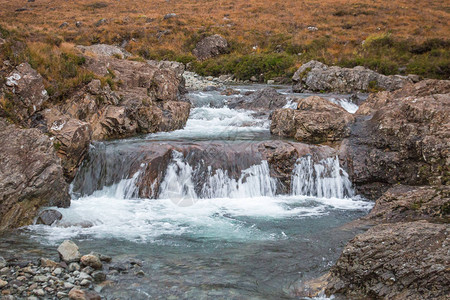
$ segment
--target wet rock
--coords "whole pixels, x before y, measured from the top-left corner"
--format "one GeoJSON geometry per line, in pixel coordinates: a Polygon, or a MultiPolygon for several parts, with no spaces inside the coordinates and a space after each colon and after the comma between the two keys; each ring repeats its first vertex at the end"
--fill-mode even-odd
{"type": "Polygon", "coordinates": [[[390,76],[386,76],[360,66],[352,68],[343,68],[335,66],[330,67],[322,63],[313,60],[303,65],[297,70],[292,79],[294,81],[293,92],[302,92],[306,91],[319,92],[324,91],[328,92],[351,93],[359,91],[366,92],[374,89],[392,91],[400,88],[409,83],[413,83],[411,79],[405,76],[394,75],[390,76]]]}
{"type": "Polygon", "coordinates": [[[322,98],[316,96],[312,96],[299,101],[297,110],[287,108],[274,111],[272,115],[271,133],[276,135],[292,137],[299,141],[318,143],[329,141],[338,141],[350,135],[350,130],[349,125],[354,121],[354,117],[341,107],[322,98]]]}
{"type": "Polygon", "coordinates": [[[209,36],[204,38],[198,42],[194,50],[193,49],[193,54],[200,60],[204,60],[226,53],[228,50],[228,43],[226,39],[216,33],[215,35],[209,36]]]}
{"type": "Polygon", "coordinates": [[[82,265],[91,267],[95,269],[101,269],[103,266],[102,262],[101,262],[99,257],[93,254],[88,254],[83,256],[82,255],[81,260],[80,259],[82,265]]]}
{"type": "Polygon", "coordinates": [[[51,209],[47,209],[39,213],[36,223],[38,224],[51,225],[57,222],[62,219],[62,215],[59,211],[51,209]]]}
{"type": "Polygon", "coordinates": [[[106,274],[104,272],[100,271],[96,271],[91,274],[91,275],[93,279],[96,283],[98,283],[102,282],[106,280],[106,274]]]}
{"type": "Polygon", "coordinates": [[[61,260],[68,263],[72,262],[76,262],[80,261],[81,255],[78,246],[73,242],[69,240],[65,240],[58,248],[57,250],[59,254],[61,260]]]}
{"type": "Polygon", "coordinates": [[[450,292],[449,284],[448,261],[449,228],[447,224],[434,224],[423,221],[378,225],[359,235],[347,244],[336,264],[331,270],[331,275],[326,290],[327,295],[338,293],[350,297],[385,299],[444,299],[450,292]]]}
{"type": "Polygon", "coordinates": [[[351,137],[343,142],[340,149],[340,156],[352,179],[359,187],[360,191],[377,199],[387,188],[394,184],[401,183],[407,185],[447,185],[449,180],[450,160],[449,146],[450,142],[450,94],[433,94],[435,95],[404,97],[391,100],[375,112],[371,118],[360,117],[353,127],[351,137]]]}
{"type": "Polygon", "coordinates": [[[41,109],[41,107],[45,104],[49,97],[45,89],[42,76],[27,63],[22,63],[6,77],[6,87],[8,92],[11,96],[10,105],[4,106],[2,107],[10,107],[10,110],[2,112],[0,108],[0,117],[6,115],[18,122],[25,125],[33,114],[41,109]]]}
{"type": "Polygon", "coordinates": [[[283,95],[278,93],[275,89],[271,88],[265,88],[252,93],[251,95],[235,99],[227,105],[233,109],[248,109],[258,111],[262,111],[267,112],[276,109],[281,108],[287,104],[287,98],[283,95]]]}
{"type": "Polygon", "coordinates": [[[63,170],[60,164],[60,160],[56,155],[52,141],[36,129],[21,129],[13,125],[9,125],[0,117],[0,139],[9,142],[0,144],[0,187],[0,229],[16,227],[31,224],[41,206],[52,206],[67,207],[71,201],[68,192],[68,185],[63,178],[63,170]]]}

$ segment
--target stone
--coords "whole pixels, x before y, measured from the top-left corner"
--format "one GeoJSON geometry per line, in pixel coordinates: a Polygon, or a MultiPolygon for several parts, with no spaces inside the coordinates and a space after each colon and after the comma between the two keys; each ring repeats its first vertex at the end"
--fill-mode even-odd
{"type": "Polygon", "coordinates": [[[42,76],[27,63],[22,63],[13,70],[6,78],[6,86],[7,90],[11,95],[10,111],[2,112],[0,107],[0,116],[7,115],[14,119],[15,121],[24,125],[28,123],[30,117],[42,108],[49,98],[48,94],[45,88],[42,76]]]}
{"type": "Polygon", "coordinates": [[[364,219],[373,220],[380,222],[395,222],[417,220],[423,219],[448,221],[449,217],[448,210],[450,203],[450,188],[448,185],[440,186],[417,186],[395,185],[384,193],[383,196],[377,199],[375,205],[368,216],[364,219]]]}
{"type": "Polygon", "coordinates": [[[7,264],[6,260],[2,257],[0,255],[0,269],[2,269],[6,267],[7,265],[7,264]]]}
{"type": "Polygon", "coordinates": [[[193,49],[193,54],[200,60],[205,60],[228,52],[228,43],[226,39],[216,33],[215,35],[209,36],[204,38],[198,42],[194,50],[193,49]]]}
{"type": "Polygon", "coordinates": [[[83,286],[89,286],[91,283],[92,282],[87,279],[83,279],[82,281],[81,279],[80,285],[83,286]]]}
{"type": "Polygon", "coordinates": [[[81,268],[79,264],[74,262],[72,263],[70,263],[69,266],[69,271],[71,272],[75,271],[79,271],[81,268]]]}
{"type": "Polygon", "coordinates": [[[56,262],[52,260],[45,258],[41,258],[40,261],[40,266],[44,268],[55,268],[59,266],[59,263],[56,262]]]}
{"type": "Polygon", "coordinates": [[[450,93],[415,96],[402,96],[388,101],[378,109],[368,118],[364,116],[359,117],[351,129],[351,136],[342,143],[340,147],[339,156],[353,182],[357,185],[359,192],[373,199],[380,197],[383,192],[392,185],[399,183],[406,185],[447,185],[449,181],[450,163],[450,152],[448,151],[450,143],[450,93]]]}
{"type": "Polygon", "coordinates": [[[0,279],[0,289],[1,289],[8,285],[8,282],[4,280],[0,279]]]}
{"type": "Polygon", "coordinates": [[[62,219],[62,215],[59,211],[51,209],[46,209],[38,214],[38,218],[37,219],[36,224],[42,224],[50,226],[51,225],[57,222],[62,219]]]}
{"type": "Polygon", "coordinates": [[[44,275],[37,275],[34,277],[34,281],[39,282],[46,282],[48,281],[48,277],[44,275]]]}
{"type": "Polygon", "coordinates": [[[378,225],[357,236],[346,245],[341,256],[331,270],[326,290],[326,295],[337,294],[342,294],[347,298],[357,297],[362,298],[391,299],[444,299],[450,293],[448,267],[448,260],[449,228],[448,224],[435,224],[424,221],[410,222],[378,225]]]}
{"type": "Polygon", "coordinates": [[[81,255],[78,246],[73,242],[69,240],[66,240],[62,243],[61,243],[57,250],[59,254],[61,260],[67,263],[80,261],[81,255]]]}
{"type": "Polygon", "coordinates": [[[12,228],[31,224],[42,206],[49,206],[68,207],[70,203],[70,197],[68,193],[68,185],[63,178],[63,170],[60,164],[60,160],[57,156],[52,142],[49,137],[43,134],[38,129],[22,129],[14,125],[10,125],[0,117],[0,139],[8,143],[0,143],[0,197],[0,229],[12,228]]]}
{"type": "Polygon", "coordinates": [[[257,91],[247,96],[242,97],[234,99],[229,101],[228,107],[234,109],[246,109],[264,112],[269,112],[275,109],[281,108],[287,104],[287,100],[285,96],[279,93],[274,89],[269,87],[257,91]]]}
{"type": "Polygon", "coordinates": [[[81,51],[81,52],[85,54],[89,54],[98,56],[111,57],[119,57],[123,59],[133,56],[123,48],[111,45],[103,44],[94,44],[96,45],[84,46],[77,46],[75,47],[81,51]]]}
{"type": "Polygon", "coordinates": [[[53,270],[54,275],[58,276],[62,274],[62,269],[60,268],[55,268],[54,272],[53,270]]]}
{"type": "Polygon", "coordinates": [[[327,100],[317,96],[312,96],[307,98],[299,100],[297,109],[286,108],[275,110],[272,115],[272,121],[270,129],[272,134],[281,136],[292,137],[299,141],[315,143],[321,143],[329,141],[338,141],[350,135],[350,126],[354,121],[354,117],[343,108],[327,100]]]}
{"type": "Polygon", "coordinates": [[[42,297],[43,296],[45,296],[45,293],[43,289],[34,289],[33,292],[34,295],[42,297]]]}
{"type": "Polygon", "coordinates": [[[165,20],[170,19],[177,17],[177,14],[175,13],[169,13],[165,15],[164,15],[163,19],[165,20]]]}
{"type": "Polygon", "coordinates": [[[76,27],[78,28],[82,27],[83,23],[80,21],[76,21],[75,24],[76,27]]]}
{"type": "Polygon", "coordinates": [[[303,65],[297,70],[292,79],[294,81],[293,92],[303,92],[307,91],[316,92],[335,92],[342,93],[365,92],[373,90],[379,90],[394,91],[413,81],[408,77],[396,75],[386,76],[366,68],[359,66],[352,68],[343,68],[335,66],[330,67],[322,63],[313,60],[303,65]]]}
{"type": "Polygon", "coordinates": [[[96,271],[91,274],[91,275],[95,282],[98,283],[102,282],[106,280],[106,274],[104,272],[100,271],[96,271]]]}

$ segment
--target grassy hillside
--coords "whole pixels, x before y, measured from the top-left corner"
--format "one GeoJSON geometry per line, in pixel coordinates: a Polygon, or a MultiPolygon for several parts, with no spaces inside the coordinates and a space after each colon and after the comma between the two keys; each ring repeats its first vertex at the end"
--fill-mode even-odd
{"type": "Polygon", "coordinates": [[[441,0],[420,1],[402,0],[383,1],[379,0],[302,0],[273,0],[269,1],[243,0],[87,0],[68,1],[64,0],[37,0],[33,2],[0,0],[0,25],[25,43],[40,43],[58,47],[62,44],[85,44],[103,43],[123,45],[130,52],[147,59],[170,59],[192,64],[193,69],[204,75],[213,75],[233,73],[243,80],[262,73],[265,79],[281,76],[290,76],[299,65],[311,59],[317,59],[326,63],[344,66],[364,65],[385,74],[403,74],[414,73],[428,77],[445,78],[450,77],[450,28],[448,22],[450,18],[450,6],[441,0]],[[202,63],[196,62],[191,52],[198,40],[204,36],[217,32],[227,38],[231,45],[231,53],[202,63]],[[177,14],[175,18],[163,19],[168,12],[177,14]]]}

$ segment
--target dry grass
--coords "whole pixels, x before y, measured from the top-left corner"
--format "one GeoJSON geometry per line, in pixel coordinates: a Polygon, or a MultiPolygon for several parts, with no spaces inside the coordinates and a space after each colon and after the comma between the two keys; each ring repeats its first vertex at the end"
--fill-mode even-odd
{"type": "Polygon", "coordinates": [[[74,1],[60,0],[37,0],[33,2],[0,0],[0,25],[21,34],[28,41],[42,42],[63,41],[75,44],[85,44],[103,43],[125,45],[128,51],[146,58],[190,60],[190,52],[198,39],[205,34],[216,33],[223,34],[232,44],[232,54],[246,55],[254,52],[273,53],[278,47],[293,55],[307,51],[305,47],[314,55],[299,56],[295,64],[299,66],[305,59],[318,58],[330,63],[338,63],[355,54],[363,41],[370,36],[389,32],[392,37],[407,40],[412,43],[419,44],[430,38],[448,38],[450,34],[450,6],[441,0],[420,1],[416,0],[394,0],[390,1],[374,0],[273,0],[269,1],[253,0],[81,0],[74,1]],[[164,20],[163,16],[168,13],[176,13],[178,17],[164,20]],[[308,31],[308,26],[318,27],[317,31],[308,31]],[[74,26],[77,21],[82,22],[82,27],[74,26]],[[105,23],[97,24],[100,19],[106,19],[105,23]],[[24,11],[15,11],[21,8],[28,8],[24,11]],[[66,21],[68,26],[60,27],[66,21]]]}

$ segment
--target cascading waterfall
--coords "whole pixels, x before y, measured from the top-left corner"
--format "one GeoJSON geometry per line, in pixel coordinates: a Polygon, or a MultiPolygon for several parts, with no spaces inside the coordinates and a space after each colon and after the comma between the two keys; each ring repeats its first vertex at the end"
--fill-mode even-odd
{"type": "Polygon", "coordinates": [[[214,198],[239,198],[265,196],[275,196],[277,185],[276,180],[270,177],[270,171],[267,161],[263,161],[258,165],[254,165],[242,171],[238,180],[230,177],[227,171],[220,169],[213,172],[211,167],[208,167],[205,181],[199,193],[195,192],[195,185],[192,179],[196,170],[185,161],[183,155],[179,152],[173,151],[173,162],[168,166],[165,177],[160,188],[159,198],[180,199],[186,200],[187,199],[214,198]]]}
{"type": "Polygon", "coordinates": [[[291,186],[291,193],[294,195],[299,195],[312,196],[322,198],[345,198],[353,196],[353,191],[351,187],[351,183],[345,170],[340,167],[338,158],[327,158],[315,163],[309,155],[298,159],[292,175],[291,186]]]}

